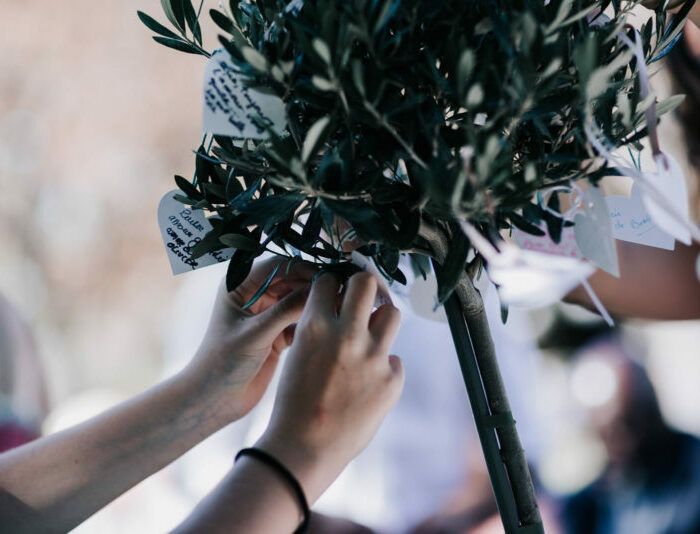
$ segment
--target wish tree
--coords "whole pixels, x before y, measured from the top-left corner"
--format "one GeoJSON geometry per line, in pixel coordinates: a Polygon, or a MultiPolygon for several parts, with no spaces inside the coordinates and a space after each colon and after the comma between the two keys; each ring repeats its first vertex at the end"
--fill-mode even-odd
{"type": "Polygon", "coordinates": [[[175,272],[228,260],[227,285],[232,289],[246,277],[256,257],[267,251],[313,262],[321,268],[349,274],[358,255],[370,259],[387,280],[405,285],[401,256],[423,277],[434,271],[438,287],[436,302],[445,306],[499,510],[507,533],[543,531],[531,479],[498,367],[482,299],[474,283],[484,275],[498,286],[505,320],[508,305],[549,303],[562,297],[599,267],[617,273],[614,233],[607,200],[596,185],[606,175],[633,177],[638,203],[669,242],[699,238],[679,201],[682,178],[674,161],[660,149],[656,132],[658,117],[680,103],[678,96],[659,103],[648,85],[649,68],[675,44],[692,2],[686,2],[674,16],[666,13],[667,1],[650,12],[624,0],[438,0],[291,0],[233,1],[208,13],[221,31],[214,50],[204,48],[200,19],[203,9],[187,0],[161,0],[168,27],[142,12],[138,15],[163,46],[208,58],[203,91],[204,139],[196,154],[194,179],[175,178],[179,190],[167,194],[161,205],[161,226],[175,272]],[[649,137],[656,169],[641,169],[636,156],[649,137]]]}

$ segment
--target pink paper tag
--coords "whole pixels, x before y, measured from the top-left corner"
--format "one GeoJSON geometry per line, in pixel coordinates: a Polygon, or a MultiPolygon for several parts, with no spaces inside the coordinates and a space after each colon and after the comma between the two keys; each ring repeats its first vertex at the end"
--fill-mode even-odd
{"type": "MultiPolygon", "coordinates": [[[[540,236],[535,236],[527,233],[516,228],[513,229],[512,236],[513,240],[523,249],[565,257],[581,259],[583,257],[577,244],[574,232],[573,227],[566,227],[562,231],[560,243],[554,243],[548,235],[540,236]]],[[[541,228],[546,231],[544,223],[541,228]]]]}

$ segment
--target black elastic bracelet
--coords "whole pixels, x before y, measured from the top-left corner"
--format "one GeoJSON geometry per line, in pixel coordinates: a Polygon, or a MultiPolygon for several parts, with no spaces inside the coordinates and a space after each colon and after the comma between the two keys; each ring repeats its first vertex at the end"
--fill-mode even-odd
{"type": "Polygon", "coordinates": [[[235,458],[236,462],[241,456],[249,456],[254,458],[271,467],[286,480],[297,497],[303,514],[303,520],[299,527],[295,530],[295,534],[302,534],[307,531],[310,519],[310,511],[307,500],[302,487],[294,475],[279,461],[271,455],[261,449],[255,448],[244,448],[238,452],[235,458]]]}

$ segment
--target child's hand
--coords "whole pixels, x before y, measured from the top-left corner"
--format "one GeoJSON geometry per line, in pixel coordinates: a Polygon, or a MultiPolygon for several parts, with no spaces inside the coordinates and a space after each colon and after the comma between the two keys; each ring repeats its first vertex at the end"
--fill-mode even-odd
{"type": "Polygon", "coordinates": [[[274,373],[280,354],[292,342],[294,325],[302,314],[311,280],[316,271],[312,265],[304,262],[275,258],[257,263],[248,277],[235,291],[228,293],[223,283],[220,288],[207,332],[194,359],[185,371],[200,385],[203,393],[207,395],[212,409],[212,416],[222,419],[226,423],[242,417],[254,407],[263,395],[274,373]],[[265,293],[249,308],[244,310],[244,306],[259,289],[271,273],[279,266],[278,271],[265,293]]]}
{"type": "Polygon", "coordinates": [[[342,303],[338,306],[339,281],[331,274],[323,274],[314,285],[284,368],[271,422],[259,445],[282,461],[300,480],[310,501],[315,500],[335,478],[350,460],[365,447],[377,430],[385,415],[398,399],[403,385],[403,368],[398,356],[389,356],[389,350],[397,332],[400,320],[399,311],[391,305],[383,305],[372,313],[377,290],[377,281],[371,274],[359,273],[350,278],[342,303]]]}

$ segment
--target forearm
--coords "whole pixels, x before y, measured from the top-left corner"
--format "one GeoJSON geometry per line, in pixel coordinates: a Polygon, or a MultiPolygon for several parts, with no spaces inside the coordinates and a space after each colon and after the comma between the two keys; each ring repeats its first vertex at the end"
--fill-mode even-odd
{"type": "MultiPolygon", "coordinates": [[[[700,318],[700,284],[695,269],[695,264],[700,248],[696,244],[690,247],[677,243],[674,252],[618,241],[617,246],[620,268],[620,279],[601,271],[596,272],[589,280],[591,286],[606,308],[614,315],[659,320],[683,320],[700,318]]],[[[594,309],[589,297],[583,288],[579,287],[567,297],[568,301],[594,309]]]]}
{"type": "Polygon", "coordinates": [[[182,373],[93,419],[0,456],[0,487],[36,512],[37,518],[34,529],[41,531],[68,531],[128,489],[165,466],[226,423],[216,416],[216,401],[204,397],[203,384],[182,373]]]}
{"type": "Polygon", "coordinates": [[[251,534],[289,534],[298,527],[302,519],[302,511],[296,497],[283,479],[269,467],[251,458],[241,458],[224,479],[206,499],[200,503],[187,520],[173,532],[180,534],[204,532],[211,534],[235,532],[243,532],[251,534]]]}
{"type": "MultiPolygon", "coordinates": [[[[299,502],[289,483],[272,467],[254,458],[243,456],[218,486],[201,502],[184,523],[174,531],[179,534],[206,532],[210,534],[234,532],[243,532],[253,534],[288,534],[294,531],[302,521],[302,510],[299,502]]],[[[294,475],[301,485],[310,507],[314,503],[343,469],[345,463],[328,455],[312,454],[305,447],[281,442],[273,438],[264,437],[255,445],[273,455],[294,475]]]]}

